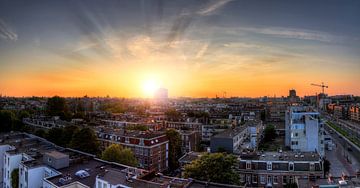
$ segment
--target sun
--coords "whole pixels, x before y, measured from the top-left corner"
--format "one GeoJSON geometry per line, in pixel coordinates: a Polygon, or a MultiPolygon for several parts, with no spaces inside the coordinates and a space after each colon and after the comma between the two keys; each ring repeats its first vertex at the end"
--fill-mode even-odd
{"type": "Polygon", "coordinates": [[[148,97],[153,97],[154,94],[159,87],[159,84],[157,80],[153,79],[148,79],[150,80],[145,80],[142,85],[143,91],[145,96],[148,97]]]}

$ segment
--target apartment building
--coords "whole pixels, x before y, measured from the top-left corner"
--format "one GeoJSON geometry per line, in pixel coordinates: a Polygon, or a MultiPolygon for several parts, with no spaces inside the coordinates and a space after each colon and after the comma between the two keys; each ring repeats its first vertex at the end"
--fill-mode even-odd
{"type": "Polygon", "coordinates": [[[249,187],[267,187],[280,188],[284,187],[288,184],[295,183],[296,178],[323,178],[323,162],[320,155],[314,152],[303,152],[299,153],[295,152],[264,152],[260,153],[252,152],[240,154],[239,159],[239,165],[237,171],[239,172],[240,178],[241,183],[249,187]]]}
{"type": "Polygon", "coordinates": [[[198,151],[199,149],[201,138],[200,132],[196,131],[186,130],[180,130],[179,132],[181,139],[182,142],[181,147],[182,153],[185,153],[193,151],[198,151]]]}
{"type": "Polygon", "coordinates": [[[169,142],[164,132],[140,131],[135,130],[131,131],[126,130],[124,131],[118,131],[114,129],[109,129],[103,128],[101,129],[97,129],[96,132],[98,139],[101,143],[102,147],[105,148],[112,144],[119,144],[124,147],[132,150],[140,165],[140,167],[150,171],[165,171],[168,167],[168,156],[169,142]]]}
{"type": "Polygon", "coordinates": [[[230,128],[232,126],[229,124],[211,124],[207,125],[202,125],[202,129],[201,134],[202,141],[210,141],[210,139],[212,136],[222,132],[230,128]]]}
{"type": "Polygon", "coordinates": [[[360,122],[360,106],[358,105],[352,105],[351,107],[350,105],[349,112],[349,116],[350,120],[351,120],[355,121],[360,122]]]}
{"type": "Polygon", "coordinates": [[[165,128],[172,128],[178,130],[190,130],[197,131],[201,132],[202,127],[202,123],[194,122],[177,122],[165,121],[164,124],[165,124],[165,128]]]}
{"type": "Polygon", "coordinates": [[[244,126],[239,126],[241,127],[230,128],[216,135],[212,136],[210,142],[210,146],[211,152],[216,152],[224,150],[225,151],[231,153],[237,153],[240,151],[241,147],[240,147],[243,142],[244,142],[247,137],[248,139],[248,127],[244,126]]]}
{"type": "Polygon", "coordinates": [[[324,133],[323,124],[319,117],[319,113],[311,108],[304,106],[290,106],[286,112],[285,125],[285,145],[291,148],[291,150],[299,152],[318,152],[322,156],[324,156],[324,146],[323,131],[324,133]]]}

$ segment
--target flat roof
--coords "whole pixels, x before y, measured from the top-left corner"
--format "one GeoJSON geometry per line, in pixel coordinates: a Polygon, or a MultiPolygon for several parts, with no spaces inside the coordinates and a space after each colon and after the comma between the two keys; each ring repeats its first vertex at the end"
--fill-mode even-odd
{"type": "Polygon", "coordinates": [[[235,128],[231,128],[227,129],[224,131],[220,133],[213,136],[213,137],[218,138],[228,138],[232,137],[231,138],[239,134],[244,131],[247,127],[248,126],[239,126],[235,128]]]}

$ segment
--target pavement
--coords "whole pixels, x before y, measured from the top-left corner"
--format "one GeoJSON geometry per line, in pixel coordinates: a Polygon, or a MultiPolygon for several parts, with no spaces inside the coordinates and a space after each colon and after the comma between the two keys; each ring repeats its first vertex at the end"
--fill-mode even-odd
{"type": "Polygon", "coordinates": [[[336,133],[329,135],[332,137],[333,143],[337,146],[331,151],[326,150],[325,153],[326,158],[330,161],[331,165],[330,168],[330,173],[332,176],[339,177],[341,176],[343,172],[348,175],[354,176],[355,175],[357,170],[360,169],[360,164],[357,158],[355,158],[353,154],[349,151],[346,149],[344,149],[344,145],[346,146],[339,137],[336,133]]]}

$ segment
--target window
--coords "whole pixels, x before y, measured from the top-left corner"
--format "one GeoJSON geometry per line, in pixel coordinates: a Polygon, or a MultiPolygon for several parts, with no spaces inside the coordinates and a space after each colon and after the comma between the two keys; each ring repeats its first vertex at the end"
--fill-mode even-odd
{"type": "Polygon", "coordinates": [[[272,184],[272,176],[267,176],[267,182],[268,184],[272,184]]]}
{"type": "Polygon", "coordinates": [[[289,164],[289,171],[294,171],[294,164],[295,163],[291,162],[289,164]]]}
{"type": "Polygon", "coordinates": [[[251,176],[252,175],[248,174],[246,176],[246,182],[249,184],[251,184],[251,176]]]}
{"type": "Polygon", "coordinates": [[[310,163],[310,171],[314,171],[315,169],[315,164],[314,163],[310,163]]]}
{"type": "Polygon", "coordinates": [[[298,135],[298,133],[295,133],[295,137],[299,136],[298,135]]]}
{"type": "Polygon", "coordinates": [[[283,176],[282,180],[283,178],[283,184],[287,184],[287,176],[283,176]]]}
{"type": "Polygon", "coordinates": [[[52,161],[52,160],[49,156],[48,158],[48,162],[51,163],[52,161]]]}
{"type": "Polygon", "coordinates": [[[253,179],[253,183],[255,183],[255,185],[258,181],[258,176],[254,174],[252,177],[253,179]]]}
{"type": "Polygon", "coordinates": [[[272,170],[272,164],[273,163],[269,162],[267,164],[267,170],[272,170]]]}
{"type": "Polygon", "coordinates": [[[293,183],[293,176],[290,176],[289,179],[289,183],[293,183]]]}
{"type": "Polygon", "coordinates": [[[129,143],[130,141],[129,142],[129,137],[125,137],[125,143],[129,143]]]}
{"type": "Polygon", "coordinates": [[[245,175],[244,174],[240,174],[240,182],[245,182],[245,175]]]}
{"type": "Polygon", "coordinates": [[[103,183],[103,188],[107,188],[107,183],[103,183]]]}
{"type": "Polygon", "coordinates": [[[247,161],[246,164],[246,169],[251,169],[251,161],[247,161]]]}
{"type": "Polygon", "coordinates": [[[265,177],[266,176],[262,175],[260,177],[260,182],[261,184],[265,184],[265,177]]]}
{"type": "Polygon", "coordinates": [[[279,177],[275,176],[273,178],[273,183],[276,184],[278,183],[278,178],[279,177]]]}

